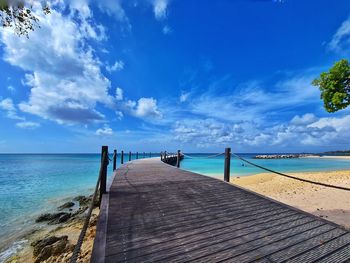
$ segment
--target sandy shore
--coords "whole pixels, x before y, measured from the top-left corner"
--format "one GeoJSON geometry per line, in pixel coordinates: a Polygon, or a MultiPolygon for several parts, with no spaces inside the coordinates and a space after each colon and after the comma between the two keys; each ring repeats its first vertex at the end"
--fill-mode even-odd
{"type": "MultiPolygon", "coordinates": [[[[287,204],[321,217],[350,229],[350,192],[342,190],[334,189],[303,182],[269,173],[265,173],[256,175],[240,177],[235,177],[231,179],[231,183],[235,184],[287,204]]],[[[350,188],[350,171],[324,171],[320,172],[288,173],[299,178],[304,178],[319,182],[350,188]]],[[[323,158],[330,158],[328,157],[320,157],[323,158]]],[[[331,157],[334,158],[341,158],[339,157],[331,157]]]]}

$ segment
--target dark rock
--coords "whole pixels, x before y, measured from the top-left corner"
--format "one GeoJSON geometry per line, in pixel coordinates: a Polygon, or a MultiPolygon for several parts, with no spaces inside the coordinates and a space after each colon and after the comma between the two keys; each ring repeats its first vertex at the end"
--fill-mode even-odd
{"type": "Polygon", "coordinates": [[[75,205],[74,202],[67,202],[62,205],[58,207],[58,210],[61,210],[73,207],[75,205]]]}
{"type": "Polygon", "coordinates": [[[42,214],[35,220],[38,224],[38,222],[48,221],[52,219],[52,217],[51,219],[52,215],[47,213],[46,214],[42,214]]]}
{"type": "Polygon", "coordinates": [[[71,213],[57,213],[52,215],[54,215],[54,216],[51,221],[50,220],[48,224],[52,225],[55,224],[63,223],[67,221],[71,216],[71,213]]]}
{"type": "Polygon", "coordinates": [[[74,198],[73,201],[78,201],[80,206],[88,206],[90,203],[92,199],[92,196],[87,197],[83,196],[78,196],[74,198]]]}
{"type": "MultiPolygon", "coordinates": [[[[67,236],[63,236],[61,237],[49,237],[48,239],[52,238],[51,239],[49,243],[47,241],[46,245],[42,246],[38,254],[37,252],[37,257],[34,263],[38,263],[43,261],[53,256],[59,255],[66,251],[68,248],[69,250],[68,238],[67,236]]],[[[39,245],[42,241],[38,243],[39,245]]]]}
{"type": "Polygon", "coordinates": [[[49,221],[49,224],[57,224],[65,222],[71,217],[71,213],[59,212],[61,213],[57,213],[49,214],[50,213],[40,215],[36,220],[37,224],[39,222],[41,222],[49,221]]]}
{"type": "Polygon", "coordinates": [[[51,237],[45,237],[47,238],[37,240],[31,243],[31,247],[32,245],[34,249],[33,251],[33,255],[37,257],[43,248],[52,244],[53,244],[61,239],[68,239],[68,237],[66,236],[59,237],[53,236],[49,236],[51,237]]]}
{"type": "Polygon", "coordinates": [[[72,217],[75,217],[79,215],[84,213],[88,208],[87,206],[83,206],[85,207],[81,207],[74,213],[73,213],[72,217]]]}
{"type": "Polygon", "coordinates": [[[68,213],[66,214],[65,214],[59,217],[58,221],[60,222],[58,223],[62,223],[67,221],[71,216],[71,215],[72,214],[68,213]]]}

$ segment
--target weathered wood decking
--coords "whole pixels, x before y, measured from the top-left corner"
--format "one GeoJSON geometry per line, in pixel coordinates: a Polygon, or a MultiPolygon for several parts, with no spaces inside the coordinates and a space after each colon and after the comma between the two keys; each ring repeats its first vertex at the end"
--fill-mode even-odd
{"type": "Polygon", "coordinates": [[[332,223],[268,199],[218,180],[178,169],[163,163],[158,159],[154,158],[130,162],[118,169],[108,194],[104,196],[93,252],[92,262],[253,262],[350,262],[350,233],[332,223]]]}

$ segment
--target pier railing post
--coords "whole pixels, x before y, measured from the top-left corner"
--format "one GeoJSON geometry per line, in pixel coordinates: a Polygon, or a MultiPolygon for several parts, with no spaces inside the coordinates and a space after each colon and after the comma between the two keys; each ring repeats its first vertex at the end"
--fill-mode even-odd
{"type": "Polygon", "coordinates": [[[226,148],[225,151],[225,158],[224,175],[224,181],[229,182],[230,180],[230,166],[231,152],[231,148],[226,148]]]}
{"type": "Polygon", "coordinates": [[[113,171],[116,170],[116,166],[117,156],[117,152],[118,151],[114,150],[113,161],[113,171]]]}
{"type": "Polygon", "coordinates": [[[101,170],[100,187],[100,202],[101,200],[102,195],[106,193],[107,174],[108,156],[108,146],[102,146],[101,157],[101,170]]]}
{"type": "Polygon", "coordinates": [[[122,149],[121,154],[121,164],[125,163],[124,162],[124,152],[122,149]]]}
{"type": "Polygon", "coordinates": [[[180,166],[180,150],[178,150],[177,153],[177,164],[176,165],[178,169],[180,166]]]}
{"type": "Polygon", "coordinates": [[[131,161],[131,151],[129,151],[129,161],[131,161]]]}

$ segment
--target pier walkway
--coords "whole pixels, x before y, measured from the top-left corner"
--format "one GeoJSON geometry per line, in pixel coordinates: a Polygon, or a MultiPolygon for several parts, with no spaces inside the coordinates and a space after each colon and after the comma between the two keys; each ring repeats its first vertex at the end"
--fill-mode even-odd
{"type": "Polygon", "coordinates": [[[350,233],[335,224],[222,181],[176,168],[161,162],[159,157],[128,162],[117,169],[108,193],[103,197],[91,262],[260,262],[321,262],[350,262],[350,233]]]}

